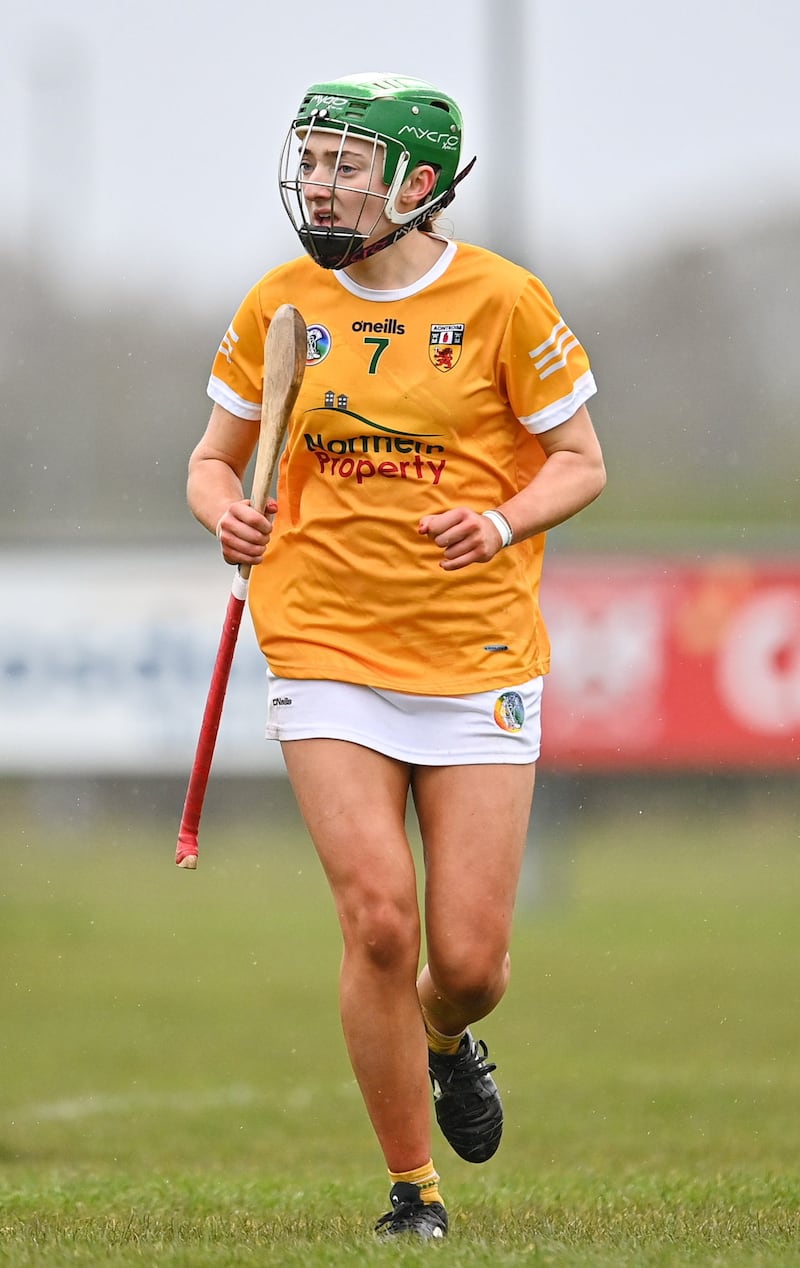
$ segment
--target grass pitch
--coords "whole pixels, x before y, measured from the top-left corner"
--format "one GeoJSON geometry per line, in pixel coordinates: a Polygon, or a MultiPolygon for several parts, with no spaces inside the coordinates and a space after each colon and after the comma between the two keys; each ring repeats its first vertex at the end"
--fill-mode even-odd
{"type": "Polygon", "coordinates": [[[340,942],[328,894],[306,837],[295,821],[205,825],[199,870],[190,875],[172,865],[177,816],[162,823],[69,815],[58,833],[31,808],[4,819],[0,884],[0,1265],[157,1265],[161,1268],[416,1262],[429,1254],[456,1266],[521,1264],[626,1268],[684,1265],[779,1268],[800,1263],[800,919],[800,861],[796,817],[753,802],[691,811],[628,800],[612,810],[586,809],[564,843],[548,848],[541,886],[525,885],[516,924],[512,989],[498,1012],[477,1028],[496,1059],[508,1119],[501,1151],[485,1168],[469,1167],[437,1140],[434,1153],[451,1217],[449,1241],[436,1248],[375,1246],[370,1229],[387,1204],[388,1182],[344,1053],[335,998],[340,942]]]}

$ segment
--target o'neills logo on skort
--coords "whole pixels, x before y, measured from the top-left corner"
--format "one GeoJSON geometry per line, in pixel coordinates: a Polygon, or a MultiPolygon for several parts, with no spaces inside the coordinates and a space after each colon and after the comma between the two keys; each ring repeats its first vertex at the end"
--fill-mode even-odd
{"type": "Polygon", "coordinates": [[[510,733],[518,733],[522,729],[525,719],[525,709],[522,697],[517,691],[507,691],[500,695],[495,703],[494,710],[494,719],[497,725],[503,730],[510,733]]]}
{"type": "Polygon", "coordinates": [[[464,340],[465,324],[435,324],[431,326],[429,346],[429,356],[435,368],[442,372],[447,372],[454,368],[460,359],[464,340]]]}

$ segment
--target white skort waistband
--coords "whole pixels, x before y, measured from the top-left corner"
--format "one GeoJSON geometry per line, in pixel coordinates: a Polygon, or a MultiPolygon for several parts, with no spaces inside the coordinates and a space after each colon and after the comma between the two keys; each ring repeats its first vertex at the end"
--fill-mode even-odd
{"type": "Polygon", "coordinates": [[[282,741],[329,737],[359,744],[404,762],[423,765],[524,764],[535,762],[540,753],[542,678],[481,693],[448,697],[413,695],[336,681],[287,679],[276,677],[268,670],[267,738],[282,741]]]}

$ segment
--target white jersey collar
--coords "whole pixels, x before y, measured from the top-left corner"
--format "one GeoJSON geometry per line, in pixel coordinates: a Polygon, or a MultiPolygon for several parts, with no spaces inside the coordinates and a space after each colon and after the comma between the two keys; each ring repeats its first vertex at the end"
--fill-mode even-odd
{"type": "Polygon", "coordinates": [[[343,287],[354,296],[374,302],[393,302],[410,297],[424,290],[442,276],[452,262],[457,250],[457,242],[442,238],[438,235],[430,235],[447,243],[444,251],[428,271],[407,287],[391,290],[377,290],[361,286],[350,278],[344,270],[334,270],[333,274],[343,287]]]}

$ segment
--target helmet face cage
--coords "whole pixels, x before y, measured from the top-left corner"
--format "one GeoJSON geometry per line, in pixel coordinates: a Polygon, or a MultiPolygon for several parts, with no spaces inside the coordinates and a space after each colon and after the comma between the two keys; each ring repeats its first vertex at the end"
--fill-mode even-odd
{"type": "Polygon", "coordinates": [[[375,172],[385,170],[386,141],[375,134],[364,136],[346,125],[342,128],[325,127],[325,118],[320,118],[318,127],[312,119],[302,128],[292,125],[282,151],[279,185],[283,206],[304,247],[322,267],[340,268],[351,259],[354,253],[363,247],[387,208],[391,190],[383,192],[371,189],[375,172]],[[363,193],[360,206],[353,208],[353,227],[313,226],[310,222],[304,191],[302,168],[312,131],[316,135],[323,131],[337,138],[338,149],[330,182],[314,179],[314,187],[330,189],[329,207],[332,221],[337,189],[338,169],[349,135],[371,143],[372,151],[364,190],[347,188],[350,193],[363,193]],[[364,217],[369,203],[378,203],[373,219],[364,224],[364,217]],[[299,151],[295,153],[295,142],[299,142],[299,151]]]}
{"type": "MultiPolygon", "coordinates": [[[[280,188],[283,205],[304,247],[321,266],[338,268],[387,244],[424,221],[453,198],[461,141],[461,115],[455,102],[425,82],[398,75],[366,74],[311,86],[305,95],[284,146],[281,161],[280,188]],[[300,168],[311,130],[340,133],[340,153],[348,136],[373,144],[370,184],[379,160],[383,159],[382,182],[387,187],[374,222],[368,229],[322,228],[309,224],[300,168]],[[396,209],[397,196],[407,175],[422,163],[432,167],[436,175],[428,202],[402,214],[396,209]],[[398,228],[379,243],[364,246],[382,214],[398,228]],[[292,152],[294,140],[300,140],[300,155],[295,165],[292,152]]],[[[331,183],[331,208],[336,196],[336,176],[331,183]]],[[[378,191],[365,195],[362,214],[368,198],[383,197],[378,191]]]]}

